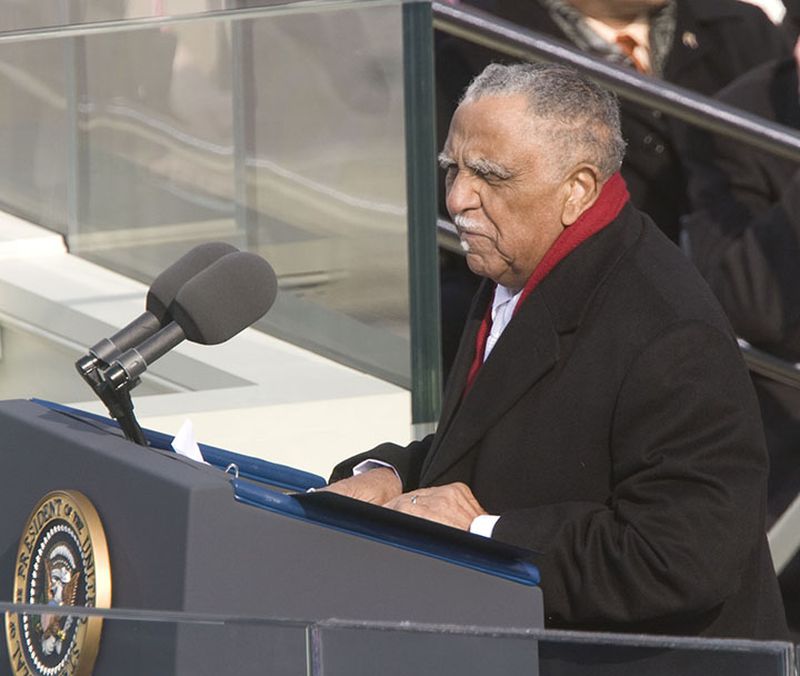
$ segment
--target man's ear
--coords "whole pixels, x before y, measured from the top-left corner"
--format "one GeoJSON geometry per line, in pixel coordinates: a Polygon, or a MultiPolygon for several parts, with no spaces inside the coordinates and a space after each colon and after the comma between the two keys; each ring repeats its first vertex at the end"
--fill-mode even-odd
{"type": "Polygon", "coordinates": [[[571,225],[589,208],[593,205],[600,193],[601,187],[598,170],[595,166],[588,164],[580,164],[574,168],[564,182],[566,199],[563,204],[562,213],[562,224],[565,228],[571,225]]]}

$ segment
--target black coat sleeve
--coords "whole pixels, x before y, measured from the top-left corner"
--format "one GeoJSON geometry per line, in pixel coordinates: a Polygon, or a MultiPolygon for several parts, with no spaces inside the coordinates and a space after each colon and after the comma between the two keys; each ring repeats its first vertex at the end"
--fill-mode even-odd
{"type": "Polygon", "coordinates": [[[405,447],[391,443],[384,443],[370,450],[343,461],[334,467],[329,481],[333,482],[351,476],[354,467],[365,460],[379,460],[392,465],[398,472],[403,483],[403,491],[406,492],[418,487],[421,468],[434,435],[429,435],[419,441],[415,441],[405,447]]]}
{"type": "Polygon", "coordinates": [[[492,537],[538,551],[533,560],[541,570],[546,614],[551,625],[621,625],[637,622],[639,627],[683,614],[699,617],[712,611],[742,584],[742,571],[763,536],[763,511],[752,507],[763,503],[763,487],[768,464],[752,389],[734,341],[720,330],[698,321],[680,323],[663,333],[634,360],[618,392],[609,445],[613,465],[608,502],[564,502],[502,513],[492,537]]]}

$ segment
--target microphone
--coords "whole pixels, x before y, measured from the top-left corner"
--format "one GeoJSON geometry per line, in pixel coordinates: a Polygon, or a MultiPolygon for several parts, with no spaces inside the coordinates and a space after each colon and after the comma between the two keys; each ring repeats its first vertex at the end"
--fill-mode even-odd
{"type": "Polygon", "coordinates": [[[196,246],[156,277],[147,293],[146,302],[146,311],[109,338],[104,338],[89,349],[87,354],[76,362],[77,369],[86,378],[99,367],[108,365],[124,351],[137,345],[160,329],[169,320],[168,309],[183,285],[223,256],[238,251],[234,246],[222,242],[212,242],[196,246]]]}
{"type": "Polygon", "coordinates": [[[277,293],[277,281],[274,271],[267,261],[254,253],[236,251],[220,258],[184,284],[167,309],[172,320],[136,347],[125,350],[103,373],[103,379],[113,390],[118,390],[135,381],[150,365],[184,340],[210,345],[226,341],[249,326],[265,314],[273,304],[277,293]]]}

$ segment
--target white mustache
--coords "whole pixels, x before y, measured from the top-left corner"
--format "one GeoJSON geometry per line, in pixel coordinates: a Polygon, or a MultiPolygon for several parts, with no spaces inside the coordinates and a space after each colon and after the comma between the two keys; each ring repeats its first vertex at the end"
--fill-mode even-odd
{"type": "MultiPolygon", "coordinates": [[[[453,219],[460,236],[464,232],[480,232],[480,224],[461,214],[457,214],[453,219]]],[[[468,253],[470,250],[469,242],[462,238],[460,238],[460,245],[464,252],[468,253]]]]}
{"type": "Polygon", "coordinates": [[[454,223],[459,230],[470,232],[478,232],[481,228],[479,223],[461,214],[456,214],[453,219],[454,223]]]}

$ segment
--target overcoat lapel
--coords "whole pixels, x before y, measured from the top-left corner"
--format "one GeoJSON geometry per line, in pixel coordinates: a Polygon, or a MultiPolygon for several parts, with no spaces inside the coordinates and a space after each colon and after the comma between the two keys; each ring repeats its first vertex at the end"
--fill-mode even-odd
{"type": "MultiPolygon", "coordinates": [[[[552,368],[558,358],[558,335],[549,311],[541,295],[535,292],[524,303],[497,343],[489,357],[479,370],[472,387],[460,402],[457,396],[446,397],[450,406],[443,413],[437,440],[423,467],[421,478],[423,484],[433,481],[469,451],[480,439],[515,402],[552,368]]],[[[460,384],[462,392],[471,359],[463,359],[459,365],[460,383],[453,382],[454,388],[460,384]],[[460,373],[466,363],[466,372],[460,373]]],[[[474,339],[478,329],[473,327],[471,334],[473,348],[469,355],[474,354],[474,339]]]]}
{"type": "Polygon", "coordinates": [[[443,397],[443,407],[439,420],[438,429],[438,438],[448,428],[460,403],[460,393],[464,391],[474,355],[477,335],[487,308],[491,304],[495,286],[492,282],[485,280],[480,286],[470,309],[460,341],[443,397]]]}

